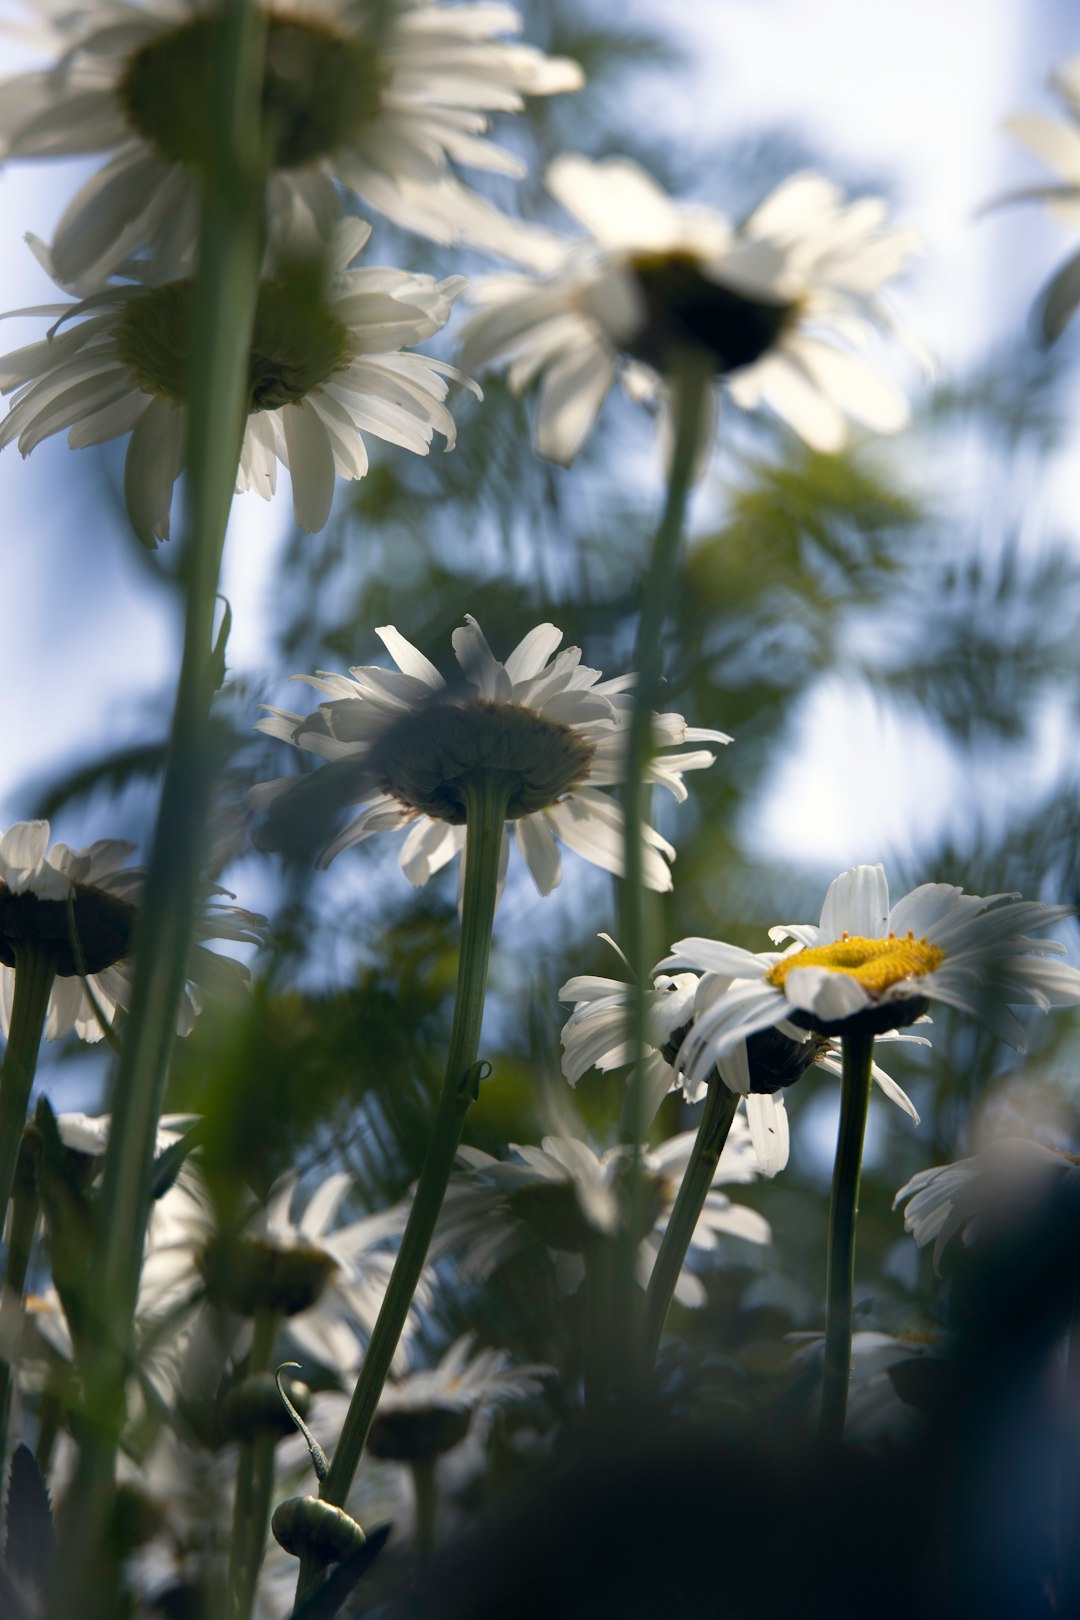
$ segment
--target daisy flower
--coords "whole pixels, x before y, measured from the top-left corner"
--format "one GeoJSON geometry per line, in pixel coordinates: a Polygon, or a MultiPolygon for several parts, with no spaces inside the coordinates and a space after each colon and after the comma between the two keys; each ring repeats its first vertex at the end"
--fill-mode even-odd
{"type": "MultiPolygon", "coordinates": [[[[600,672],[583,665],[578,647],[558,650],[563,633],[550,623],[530,630],[504,663],[495,658],[474,618],[451,637],[461,674],[448,683],[429,660],[391,625],[376,630],[398,669],[358,666],[345,675],[297,676],[328,699],[309,715],[271,708],[256,729],[326,759],[321,771],[261,784],[250,795],[255,808],[272,808],[271,827],[301,824],[308,811],[360,803],[362,810],[324,850],[321,865],[377,832],[409,829],[401,854],[401,868],[409,882],[420,886],[465,848],[465,785],[480,773],[500,777],[507,789],[507,817],[540,894],[549,894],[562,878],[558,841],[608,872],[622,874],[623,826],[621,808],[604,789],[623,780],[633,676],[602,680],[600,672]]],[[[719,731],[688,727],[679,714],[653,715],[654,756],[647,780],[664,785],[679,802],[687,797],[682,773],[713,765],[714,753],[698,748],[671,753],[686,743],[731,741],[719,731]]],[[[673,847],[648,825],[643,830],[644,881],[655,890],[670,890],[673,847]]],[[[503,868],[508,855],[508,835],[504,827],[503,868]]]]}
{"type": "Polygon", "coordinates": [[[692,1084],[707,1076],[719,1059],[757,1032],[788,1023],[822,1036],[877,1035],[921,1018],[935,999],[973,1015],[1013,1047],[1024,1049],[1025,1029],[1009,1007],[1028,1003],[1043,1009],[1080,1002],[1080,971],[1055,959],[1065,952],[1061,943],[1030,938],[1028,930],[1045,928],[1072,914],[1072,908],[1022,900],[1018,894],[967,895],[957,886],[933,882],[919,886],[892,906],[882,865],[862,865],[845,872],[830,885],[818,925],[780,925],[769,930],[773,942],[793,941],[786,949],[756,954],[737,946],[703,938],[678,940],[663,967],[716,973],[733,981],[723,994],[699,1010],[679,1058],[692,1084]]]}
{"type": "MultiPolygon", "coordinates": [[[[516,1160],[500,1161],[473,1147],[459,1148],[459,1159],[469,1171],[451,1179],[440,1223],[437,1253],[460,1247],[463,1279],[486,1277],[513,1254],[531,1231],[564,1262],[570,1256],[577,1264],[560,1264],[560,1280],[573,1287],[580,1278],[580,1257],[599,1241],[612,1238],[625,1218],[630,1149],[622,1145],[601,1154],[577,1137],[547,1136],[540,1147],[510,1144],[516,1160]]],[[[731,1200],[722,1187],[754,1181],[759,1169],[744,1119],[735,1118],[691,1241],[691,1247],[706,1252],[716,1249],[720,1236],[734,1235],[755,1243],[771,1242],[771,1228],[759,1213],[731,1200]]],[[[644,1229],[638,1249],[638,1281],[647,1286],[696,1134],[691,1130],[645,1152],[642,1158],[644,1229]]],[[[675,1298],[691,1308],[703,1305],[706,1295],[700,1280],[684,1268],[675,1289],[675,1298]]]]}
{"type": "MultiPolygon", "coordinates": [[[[1066,62],[1050,77],[1050,83],[1064,104],[1065,120],[1035,115],[1018,115],[1006,120],[1005,128],[1056,173],[1053,181],[1012,191],[999,202],[1034,200],[1042,202],[1053,217],[1071,228],[1080,225],[1080,56],[1066,62]]],[[[1040,323],[1045,341],[1050,343],[1059,338],[1080,303],[1080,252],[1075,252],[1051,278],[1039,298],[1040,323]]]]}
{"type": "MultiPolygon", "coordinates": [[[[272,239],[313,225],[324,234],[340,212],[339,185],[396,223],[440,242],[468,239],[482,245],[490,231],[502,235],[508,223],[457,178],[453,164],[520,176],[522,163],[486,138],[490,114],[521,111],[525,97],[574,90],[584,81],[578,64],[501,37],[521,28],[517,12],[501,4],[450,5],[412,0],[288,0],[265,5],[266,45],[262,98],[272,171],[267,200],[272,239]]],[[[170,275],[187,266],[198,234],[199,169],[214,162],[206,116],[222,19],[214,0],[68,0],[28,0],[31,11],[43,15],[52,64],[0,83],[0,158],[108,154],[108,162],[79,191],[59,223],[53,249],[62,281],[104,278],[135,251],[143,250],[170,275]]]]}
{"type": "MultiPolygon", "coordinates": [[[[348,269],[370,234],[370,226],[352,218],[335,227],[321,298],[286,275],[269,272],[260,284],[249,363],[250,402],[235,488],[273,496],[279,460],[291,473],[295,519],[309,533],[323,528],[329,514],[336,477],[359,480],[369,469],[363,431],[425,456],[437,431],[452,449],[457,431],[445,404],[449,379],[466,382],[454,366],[404,349],[440,331],[464,282],[380,268],[348,269]]],[[[59,317],[45,339],[0,358],[0,390],[14,397],[0,429],[0,447],[17,441],[24,456],[45,439],[66,429],[72,449],[131,435],[125,463],[125,494],[132,526],[145,545],[168,537],[172,489],[185,463],[187,431],[187,330],[192,281],[183,278],[153,284],[139,280],[101,287],[76,304],[52,306],[40,312],[59,317]]]]}
{"type": "MultiPolygon", "coordinates": [[[[59,843],[49,847],[50,827],[46,820],[16,824],[0,836],[0,1031],[9,1034],[19,953],[28,948],[44,951],[55,974],[44,1029],[45,1037],[54,1041],[74,1030],[85,1041],[96,1042],[130,1000],[134,964],[131,955],[133,930],[144,881],[142,869],[125,867],[134,846],[115,840],[100,840],[81,852],[59,843]]],[[[201,1006],[201,990],[228,997],[240,993],[250,974],[243,964],[208,951],[202,941],[216,937],[261,945],[267,920],[241,908],[206,899],[196,913],[194,946],[178,1021],[178,1034],[190,1034],[201,1006]]]]}
{"type": "Polygon", "coordinates": [[[706,206],[674,203],[638,165],[618,157],[599,162],[565,154],[550,167],[545,180],[554,197],[589,234],[583,238],[548,237],[531,248],[532,274],[504,273],[478,279],[469,289],[476,311],[465,328],[463,352],[470,367],[506,363],[511,390],[518,393],[540,378],[535,434],[540,453],[566,465],[578,454],[617,375],[634,397],[650,397],[687,349],[703,350],[737,404],[747,410],[769,405],[814,449],[833,452],[846,441],[846,417],[879,432],[898,432],[909,418],[905,399],[862,353],[878,331],[894,325],[879,290],[902,270],[917,243],[913,232],[887,228],[885,203],[873,197],[846,204],[836,186],[817,174],[801,173],[781,184],[737,227],[706,206]]]}
{"type": "Polygon", "coordinates": [[[950,1164],[932,1167],[916,1174],[897,1193],[892,1207],[905,1204],[904,1225],[920,1249],[933,1242],[933,1265],[938,1272],[947,1246],[958,1234],[966,1248],[976,1241],[982,1231],[1004,1228],[1023,1210],[1031,1208],[1044,1198],[1051,1183],[1062,1177],[1077,1177],[1078,1158],[1030,1139],[1003,1138],[991,1143],[984,1152],[950,1164]]]}
{"type": "MultiPolygon", "coordinates": [[[[786,1166],[789,1150],[789,1129],[782,1088],[797,1082],[811,1065],[838,1077],[842,1069],[839,1040],[817,1036],[789,1022],[753,1034],[721,1054],[711,1075],[698,1069],[691,1079],[683,1065],[683,1045],[706,1009],[730,990],[733,980],[716,974],[653,972],[647,1015],[652,1039],[645,1049],[644,1075],[647,1118],[651,1119],[667,1093],[681,1089],[690,1105],[699,1103],[716,1075],[729,1090],[742,1096],[753,1145],[763,1173],[770,1178],[786,1166]]],[[[562,1032],[563,1072],[572,1086],[592,1066],[605,1073],[633,1061],[627,1018],[634,987],[616,979],[582,974],[567,981],[559,991],[560,999],[574,1005],[562,1032]]],[[[873,1076],[884,1091],[918,1123],[920,1118],[907,1095],[875,1064],[873,1076]]],[[[928,1044],[920,1037],[903,1037],[893,1032],[885,1038],[928,1044]]]]}
{"type": "Polygon", "coordinates": [[[514,1366],[507,1352],[490,1348],[474,1352],[475,1334],[467,1333],[454,1343],[434,1368],[417,1371],[385,1385],[366,1446],[373,1455],[387,1461],[410,1462],[436,1457],[460,1444],[468,1433],[475,1415],[506,1401],[529,1397],[542,1391],[542,1377],[553,1374],[554,1369],[538,1365],[514,1366]]]}
{"type": "MultiPolygon", "coordinates": [[[[867,1445],[889,1445],[899,1443],[909,1436],[919,1417],[918,1408],[904,1399],[900,1391],[907,1388],[917,1362],[940,1362],[948,1352],[949,1342],[944,1334],[894,1334],[873,1330],[859,1330],[851,1336],[851,1389],[844,1439],[867,1445]]],[[[819,1333],[788,1334],[789,1340],[797,1344],[795,1360],[820,1370],[824,1360],[825,1338],[819,1333]]]]}
{"type": "MultiPolygon", "coordinates": [[[[202,1359],[192,1348],[215,1339],[232,1356],[241,1352],[248,1335],[246,1322],[266,1310],[283,1317],[288,1340],[297,1352],[346,1381],[355,1375],[380,1308],[393,1265],[393,1244],[404,1224],[396,1208],[338,1226],[337,1217],[353,1180],[346,1172],[332,1175],[316,1187],[298,1219],[292,1216],[299,1178],[291,1172],[274,1183],[263,1205],[250,1195],[235,1231],[221,1232],[216,1209],[197,1166],[187,1163],[193,1174],[155,1203],[140,1287],[138,1314],[142,1346],[157,1342],[165,1325],[170,1340],[183,1328],[182,1356],[172,1358],[166,1385],[202,1359]]],[[[404,1373],[408,1363],[407,1338],[413,1324],[412,1313],[395,1365],[404,1373]]],[[[422,1279],[415,1305],[430,1305],[430,1288],[422,1279]]]]}

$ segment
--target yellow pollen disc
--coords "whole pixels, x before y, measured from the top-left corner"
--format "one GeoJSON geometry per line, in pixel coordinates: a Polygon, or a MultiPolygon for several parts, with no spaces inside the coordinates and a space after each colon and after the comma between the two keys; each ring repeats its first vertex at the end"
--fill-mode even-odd
{"type": "Polygon", "coordinates": [[[872,996],[877,997],[894,985],[907,979],[924,976],[936,970],[945,958],[940,947],[930,944],[925,936],[917,940],[911,932],[901,939],[892,934],[882,940],[846,935],[831,944],[806,948],[779,961],[765,975],[767,982],[782,989],[788,974],[796,968],[821,967],[854,978],[872,996]]]}

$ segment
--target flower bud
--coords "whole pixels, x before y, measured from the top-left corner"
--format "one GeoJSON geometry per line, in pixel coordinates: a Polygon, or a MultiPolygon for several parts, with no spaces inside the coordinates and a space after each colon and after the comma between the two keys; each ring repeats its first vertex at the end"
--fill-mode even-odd
{"type": "Polygon", "coordinates": [[[275,1538],[285,1551],[297,1557],[308,1555],[322,1563],[342,1561],[365,1544],[366,1538],[361,1526],[340,1508],[311,1495],[289,1498],[277,1507],[272,1517],[271,1528],[275,1538]]]}

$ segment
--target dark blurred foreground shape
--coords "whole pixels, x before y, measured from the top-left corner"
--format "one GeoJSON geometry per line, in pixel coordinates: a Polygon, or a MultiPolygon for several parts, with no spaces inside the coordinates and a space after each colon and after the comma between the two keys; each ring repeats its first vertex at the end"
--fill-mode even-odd
{"type": "Polygon", "coordinates": [[[687,1428],[666,1433],[638,1403],[611,1430],[579,1438],[574,1459],[532,1479],[468,1538],[441,1553],[421,1588],[394,1594],[374,1575],[349,1612],[413,1620],[638,1620],[816,1620],[858,1614],[872,1620],[927,1620],[951,1616],[998,1620],[1080,1615],[1080,1408],[1076,1401],[1080,1370],[1062,1360],[1062,1346],[1074,1309],[1080,1258],[1080,1174],[1058,1180],[1041,1207],[967,1260],[952,1288],[956,1351],[947,1362],[920,1362],[901,1393],[926,1414],[918,1439],[889,1453],[821,1451],[804,1440],[786,1444],[773,1428],[767,1440],[687,1428]]]}

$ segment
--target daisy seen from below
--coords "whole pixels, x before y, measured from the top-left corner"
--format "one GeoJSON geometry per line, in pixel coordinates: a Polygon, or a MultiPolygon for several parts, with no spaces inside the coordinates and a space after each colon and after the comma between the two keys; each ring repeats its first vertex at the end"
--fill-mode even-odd
{"type": "MultiPolygon", "coordinates": [[[[405,349],[442,329],[464,282],[381,268],[348,269],[370,234],[370,226],[352,218],[336,225],[327,262],[318,275],[284,263],[266,273],[260,284],[249,364],[249,407],[235,489],[274,495],[279,461],[290,471],[296,522],[311,533],[325,526],[337,478],[362,479],[369,467],[364,432],[425,456],[437,431],[452,449],[457,431],[445,403],[450,379],[469,384],[453,366],[405,349]]],[[[24,456],[45,439],[66,429],[72,449],[131,435],[125,462],[125,497],[134,531],[146,545],[168,537],[173,486],[185,464],[187,433],[187,332],[192,283],[184,278],[156,283],[132,281],[101,287],[75,303],[41,310],[58,318],[44,339],[0,358],[0,390],[13,396],[0,430],[0,447],[16,441],[24,456]]]]}
{"type": "Polygon", "coordinates": [[[864,353],[880,333],[896,329],[880,290],[903,269],[917,244],[914,232],[886,227],[886,203],[871,197],[847,203],[830,180],[804,172],[782,183],[737,228],[712,208],[673,202],[637,164],[615,157],[598,163],[570,153],[552,163],[545,180],[552,194],[589,234],[583,239],[532,236],[521,247],[533,273],[507,272],[478,279],[468,293],[476,309],[463,333],[463,353],[467,366],[506,365],[510,388],[518,394],[539,378],[535,436],[541,454],[566,465],[579,453],[617,376],[634,398],[651,397],[688,351],[704,355],[740,408],[770,407],[814,449],[834,452],[845,443],[848,417],[877,432],[897,432],[909,419],[905,398],[864,353]]]}
{"type": "Polygon", "coordinates": [[[990,1143],[982,1152],[953,1163],[931,1167],[914,1175],[897,1193],[892,1207],[904,1206],[904,1226],[920,1249],[932,1243],[934,1270],[940,1272],[946,1249],[958,1235],[967,1249],[981,1237],[1003,1229],[1025,1212],[1037,1206],[1053,1185],[1066,1177],[1080,1189],[1079,1160],[1076,1156],[1028,1138],[1001,1138],[990,1143]]]}
{"type": "MultiPolygon", "coordinates": [[[[117,840],[100,840],[84,850],[73,850],[61,842],[49,847],[50,827],[46,820],[16,824],[0,836],[0,1030],[10,1035],[20,956],[40,952],[51,980],[42,1033],[52,1042],[73,1031],[86,1042],[97,1042],[129,1002],[133,971],[132,936],[144,880],[143,870],[126,866],[134,846],[117,840]]],[[[201,990],[228,997],[240,994],[250,975],[242,962],[210,952],[202,942],[215,937],[257,945],[263,942],[267,920],[257,914],[208,898],[196,911],[194,947],[178,1022],[178,1034],[190,1034],[201,1005],[201,990]]]]}
{"type": "MultiPolygon", "coordinates": [[[[628,1212],[629,1147],[620,1145],[601,1154],[577,1136],[545,1136],[540,1146],[509,1144],[515,1159],[501,1161],[473,1147],[459,1148],[459,1160],[466,1168],[451,1180],[437,1241],[439,1254],[460,1249],[463,1279],[487,1277],[519,1248],[530,1233],[555,1253],[561,1285],[575,1288],[583,1273],[582,1262],[613,1241],[628,1212]]],[[[742,1116],[734,1122],[693,1235],[692,1246],[705,1254],[715,1250],[722,1235],[731,1235],[759,1244],[771,1242],[770,1224],[756,1211],[732,1200],[722,1188],[755,1181],[760,1169],[742,1116]]],[[[693,1145],[694,1132],[684,1132],[645,1152],[642,1159],[644,1195],[637,1261],[638,1282],[647,1286],[693,1145]]],[[[683,1269],[674,1294],[681,1304],[695,1308],[705,1303],[705,1287],[691,1269],[683,1269]]]]}
{"type": "MultiPolygon", "coordinates": [[[[743,1098],[756,1155],[764,1174],[771,1177],[787,1164],[789,1133],[782,1089],[797,1082],[811,1065],[836,1076],[840,1073],[839,1043],[833,1037],[817,1037],[789,1022],[777,1027],[775,1033],[760,1030],[722,1055],[713,1075],[700,1074],[690,1081],[683,1069],[682,1048],[700,1012],[729,989],[732,981],[716,974],[668,973],[654,969],[647,1010],[652,1042],[646,1048],[644,1068],[647,1124],[670,1091],[680,1090],[692,1106],[705,1098],[708,1080],[718,1076],[726,1087],[743,1098]]],[[[614,978],[580,974],[565,982],[558,998],[573,1005],[561,1035],[563,1073],[572,1086],[592,1067],[604,1073],[627,1065],[633,1059],[627,1019],[634,986],[614,978]]],[[[903,1090],[875,1064],[872,1078],[918,1125],[919,1115],[903,1090]]],[[[880,1038],[927,1045],[925,1038],[889,1032],[880,1038]]]]}
{"type": "MultiPolygon", "coordinates": [[[[322,854],[321,865],[378,832],[409,829],[401,854],[401,868],[411,884],[422,885],[463,850],[466,838],[466,783],[483,773],[503,784],[506,802],[500,861],[504,872],[509,850],[508,823],[540,893],[549,894],[561,880],[560,842],[606,871],[621,875],[624,845],[622,811],[605,789],[622,781],[633,676],[602,680],[600,672],[582,664],[580,648],[559,649],[563,634],[552,624],[541,624],[528,633],[503,663],[494,657],[475,619],[468,617],[451,638],[461,674],[451,682],[391,625],[376,630],[398,667],[359,666],[344,675],[299,676],[328,699],[309,715],[273,709],[256,729],[321,757],[328,763],[304,779],[288,778],[262,784],[252,791],[251,802],[284,827],[349,802],[364,806],[322,854]]],[[[680,715],[653,715],[654,756],[647,780],[663,785],[680,801],[687,797],[682,773],[713,765],[715,754],[698,746],[679,753],[682,744],[729,742],[724,732],[687,726],[680,715]]],[[[670,889],[673,847],[648,825],[643,830],[645,883],[656,891],[670,889]]]]}
{"type": "MultiPolygon", "coordinates": [[[[1050,182],[1014,189],[996,202],[1041,201],[1053,217],[1068,227],[1080,227],[1080,57],[1075,57],[1062,64],[1050,77],[1051,86],[1064,104],[1064,120],[1030,114],[1016,115],[1006,120],[1005,128],[1024,146],[1042,160],[1056,173],[1050,182]]],[[[1060,337],[1080,302],[1080,251],[1073,253],[1047,283],[1036,304],[1037,314],[1043,338],[1048,344],[1060,337]]]]}
{"type": "MultiPolygon", "coordinates": [[[[264,7],[266,40],[262,93],[263,133],[271,175],[267,196],[271,241],[312,227],[325,236],[339,213],[339,185],[399,225],[441,242],[501,238],[509,223],[457,178],[455,164],[520,177],[524,165],[486,137],[491,114],[521,111],[526,97],[575,90],[584,82],[579,65],[508,38],[521,28],[518,13],[503,4],[448,5],[417,0],[290,0],[264,7]]],[[[214,0],[93,0],[82,6],[27,0],[54,63],[0,83],[0,156],[10,159],[107,153],[108,161],[79,191],[60,221],[52,247],[62,281],[73,282],[107,276],[134,252],[145,251],[169,275],[187,267],[198,234],[199,170],[216,159],[208,145],[206,111],[223,18],[214,0]]]]}
{"type": "Polygon", "coordinates": [[[1058,960],[1065,947],[1030,935],[1071,915],[1071,908],[1025,901],[1017,894],[967,895],[956,885],[924,883],[892,906],[882,866],[853,867],[831,883],[818,925],[781,925],[769,931],[774,943],[792,942],[787,949],[758,954],[718,941],[692,937],[675,943],[672,957],[661,966],[716,973],[732,981],[726,991],[700,1012],[680,1054],[691,1082],[701,1078],[742,1040],[788,1021],[821,1036],[838,1036],[842,1047],[841,1109],[830,1213],[825,1364],[821,1420],[822,1439],[838,1441],[843,1434],[850,1378],[856,1213],[875,1038],[885,1031],[914,1023],[935,999],[972,1014],[1013,1046],[1024,1047],[1025,1029],[1010,1008],[1026,1004],[1046,1008],[1080,1001],[1080,972],[1058,960]]]}
{"type": "MultiPolygon", "coordinates": [[[[171,1348],[162,1382],[176,1390],[202,1390],[226,1357],[247,1354],[251,1322],[268,1317],[283,1331],[294,1353],[344,1380],[355,1375],[384,1295],[402,1222],[398,1209],[339,1223],[339,1213],[353,1183],[348,1173],[334,1173],[314,1188],[301,1213],[294,1218],[299,1177],[290,1172],[276,1181],[263,1203],[248,1194],[239,1220],[229,1232],[221,1230],[212,1198],[197,1165],[188,1160],[185,1179],[156,1202],[151,1220],[138,1304],[139,1339],[145,1354],[165,1336],[171,1348]],[[211,1343],[218,1345],[219,1356],[207,1354],[211,1343]]],[[[411,1315],[394,1365],[403,1374],[408,1367],[408,1339],[414,1324],[411,1315]]],[[[431,1304],[430,1285],[422,1278],[416,1296],[417,1305],[431,1304]]]]}
{"type": "Polygon", "coordinates": [[[774,943],[793,942],[785,949],[756,954],[734,945],[698,937],[679,940],[664,965],[728,976],[731,987],[712,1004],[699,1010],[680,1057],[692,1084],[706,1075],[718,1059],[752,1034],[787,1022],[822,1035],[876,1034],[909,1024],[926,1014],[928,1002],[940,1001],[972,1015],[1017,1049],[1025,1048],[1025,1028],[1009,1008],[1029,1004],[1041,1009],[1080,1002],[1080,971],[1058,960],[1066,950],[1058,941],[1031,938],[1028,931],[1046,928],[1073,914],[1072,908],[1023,900],[1017,893],[981,897],[944,883],[923,883],[892,906],[882,865],[852,867],[831,883],[817,925],[780,925],[768,931],[774,943]]]}

